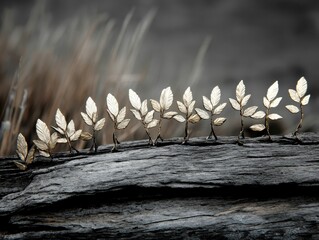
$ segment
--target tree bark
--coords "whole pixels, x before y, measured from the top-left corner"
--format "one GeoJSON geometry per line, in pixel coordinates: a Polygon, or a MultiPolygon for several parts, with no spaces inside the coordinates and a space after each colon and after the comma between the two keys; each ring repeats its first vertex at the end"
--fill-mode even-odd
{"type": "Polygon", "coordinates": [[[308,133],[300,136],[302,143],[284,137],[274,136],[271,144],[263,138],[246,138],[243,146],[238,146],[236,137],[222,137],[216,142],[208,142],[203,138],[191,138],[188,145],[181,145],[182,139],[173,139],[160,143],[158,147],[149,147],[146,140],[120,144],[119,152],[110,153],[112,146],[101,146],[97,154],[82,152],[78,154],[56,154],[52,160],[38,157],[26,172],[19,171],[13,163],[14,157],[0,159],[0,235],[5,239],[84,239],[107,238],[140,239],[202,239],[319,239],[319,134],[308,133]]]}

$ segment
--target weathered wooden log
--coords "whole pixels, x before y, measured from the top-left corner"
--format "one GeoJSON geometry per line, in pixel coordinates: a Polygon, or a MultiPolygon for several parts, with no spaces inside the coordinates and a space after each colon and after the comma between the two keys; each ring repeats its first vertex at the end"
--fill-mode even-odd
{"type": "Polygon", "coordinates": [[[301,136],[302,143],[283,137],[274,137],[272,144],[261,138],[246,139],[244,146],[237,145],[235,137],[223,137],[217,142],[208,142],[203,138],[191,139],[189,145],[181,145],[178,139],[169,140],[156,147],[147,147],[145,141],[139,141],[123,143],[119,153],[110,153],[111,146],[102,146],[97,154],[80,153],[75,155],[57,154],[53,160],[38,157],[28,170],[24,172],[17,170],[13,163],[13,158],[0,158],[0,236],[5,239],[82,239],[111,238],[134,239],[200,239],[319,239],[319,134],[308,133],[301,136]]]}

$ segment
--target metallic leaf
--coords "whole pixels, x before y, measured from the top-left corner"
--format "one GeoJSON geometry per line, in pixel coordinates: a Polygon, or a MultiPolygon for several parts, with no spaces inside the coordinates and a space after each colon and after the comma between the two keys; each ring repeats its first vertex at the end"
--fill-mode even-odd
{"type": "Polygon", "coordinates": [[[287,105],[286,107],[290,112],[294,114],[299,112],[300,111],[299,108],[293,105],[287,105]]]}
{"type": "Polygon", "coordinates": [[[205,111],[199,108],[195,108],[196,113],[199,115],[201,119],[209,119],[210,117],[210,115],[205,111]]]}
{"type": "Polygon", "coordinates": [[[188,107],[191,103],[193,99],[192,93],[190,87],[188,87],[185,91],[183,95],[183,102],[186,107],[188,107]]]}
{"type": "Polygon", "coordinates": [[[263,111],[258,111],[254,113],[251,117],[255,119],[261,119],[265,117],[266,113],[263,111]]]}
{"type": "Polygon", "coordinates": [[[134,109],[130,109],[130,110],[133,114],[137,120],[142,120],[140,112],[134,109]]]}
{"type": "Polygon", "coordinates": [[[179,111],[185,114],[187,113],[187,111],[186,107],[182,102],[178,101],[177,102],[177,103],[179,111]]]}
{"type": "Polygon", "coordinates": [[[24,164],[17,161],[14,161],[14,163],[20,170],[25,171],[27,168],[28,167],[24,164]]]}
{"type": "Polygon", "coordinates": [[[283,118],[278,114],[272,113],[274,114],[270,114],[269,113],[268,118],[272,120],[277,120],[283,118]]]}
{"type": "Polygon", "coordinates": [[[130,119],[124,119],[122,122],[117,125],[117,129],[119,130],[124,129],[127,127],[130,121],[130,119]]]}
{"type": "Polygon", "coordinates": [[[270,107],[270,101],[265,97],[263,97],[263,104],[268,110],[270,107]]]}
{"type": "Polygon", "coordinates": [[[123,107],[119,112],[116,118],[117,123],[118,122],[122,122],[124,120],[126,113],[126,107],[123,107]]]}
{"type": "Polygon", "coordinates": [[[155,119],[154,119],[149,123],[147,125],[148,130],[149,129],[157,126],[159,122],[159,120],[155,119]]]}
{"type": "Polygon", "coordinates": [[[55,120],[58,127],[65,131],[67,127],[67,123],[65,117],[60,110],[61,109],[57,109],[56,115],[55,116],[55,120]]]}
{"type": "Polygon", "coordinates": [[[275,99],[271,102],[269,107],[272,108],[274,108],[278,106],[282,99],[282,97],[279,97],[275,99]]]}
{"type": "Polygon", "coordinates": [[[149,112],[148,112],[145,117],[144,120],[145,123],[148,124],[153,120],[154,116],[154,110],[153,110],[149,112]]]}
{"type": "Polygon", "coordinates": [[[18,155],[21,160],[25,161],[28,153],[28,145],[26,141],[24,136],[20,133],[19,132],[17,139],[17,151],[16,151],[18,155]]]}
{"type": "Polygon", "coordinates": [[[236,89],[236,97],[238,102],[241,102],[245,95],[245,85],[242,79],[237,86],[236,89]]]}
{"type": "Polygon", "coordinates": [[[119,110],[119,106],[118,102],[115,97],[111,94],[109,93],[106,98],[107,107],[110,112],[114,117],[115,118],[118,114],[119,110]]]}
{"type": "Polygon", "coordinates": [[[242,107],[246,106],[251,96],[251,94],[246,95],[243,99],[242,98],[241,105],[242,107]]]}
{"type": "Polygon", "coordinates": [[[211,93],[211,102],[213,107],[218,106],[216,105],[220,102],[221,92],[220,88],[217,86],[215,87],[214,87],[211,93]]]}
{"type": "Polygon", "coordinates": [[[288,90],[290,96],[293,101],[300,103],[300,98],[298,94],[295,90],[291,89],[288,90]]]}
{"type": "Polygon", "coordinates": [[[81,112],[81,115],[84,121],[87,125],[92,126],[93,124],[93,123],[90,117],[85,113],[81,112]]]}
{"type": "Polygon", "coordinates": [[[305,78],[303,77],[301,77],[298,81],[296,86],[296,90],[299,97],[301,98],[305,96],[307,89],[307,82],[305,78]]]}
{"type": "Polygon", "coordinates": [[[231,104],[232,108],[233,108],[238,111],[240,111],[241,107],[239,103],[235,100],[231,98],[229,98],[229,100],[231,104]]]}
{"type": "Polygon", "coordinates": [[[221,104],[214,109],[213,113],[214,115],[218,115],[223,111],[227,104],[228,103],[223,103],[221,104]]]}
{"type": "Polygon", "coordinates": [[[161,111],[161,107],[159,102],[155,100],[151,99],[150,100],[151,104],[153,109],[157,112],[160,112],[161,111]]]}
{"type": "Polygon", "coordinates": [[[88,132],[82,132],[80,138],[80,139],[84,141],[88,141],[88,140],[92,139],[92,134],[91,134],[88,132]]]}
{"type": "Polygon", "coordinates": [[[176,121],[181,122],[185,122],[186,120],[183,116],[179,115],[177,115],[173,117],[176,121]]]}
{"type": "Polygon", "coordinates": [[[160,105],[163,110],[168,110],[171,106],[173,102],[173,95],[172,91],[170,87],[166,87],[168,88],[163,89],[161,93],[160,100],[160,105]]]}
{"type": "Polygon", "coordinates": [[[141,108],[141,101],[139,96],[131,89],[129,89],[129,100],[131,104],[136,110],[140,110],[141,108]]]}
{"type": "Polygon", "coordinates": [[[42,120],[38,119],[36,125],[36,132],[39,139],[45,143],[48,143],[50,140],[50,132],[47,126],[42,120]]]}
{"type": "Polygon", "coordinates": [[[31,147],[28,153],[25,161],[27,165],[31,164],[33,161],[35,157],[35,149],[36,151],[35,145],[31,145],[33,146],[31,147]]]}
{"type": "Polygon", "coordinates": [[[199,115],[197,114],[193,114],[193,115],[189,117],[188,121],[193,124],[198,123],[201,119],[199,115]]]}
{"type": "Polygon", "coordinates": [[[194,110],[195,105],[196,101],[195,100],[191,102],[188,107],[188,115],[189,117],[190,113],[191,115],[194,110]]]}
{"type": "Polygon", "coordinates": [[[304,106],[308,104],[309,103],[310,95],[311,94],[304,96],[302,99],[301,104],[304,106]]]}
{"type": "Polygon", "coordinates": [[[258,107],[257,106],[253,106],[251,107],[250,107],[244,110],[243,116],[248,117],[250,117],[257,111],[258,107]]]}
{"type": "Polygon", "coordinates": [[[95,132],[96,131],[99,131],[104,127],[105,121],[107,119],[103,118],[101,119],[97,122],[96,123],[94,127],[95,132]]]}
{"type": "Polygon", "coordinates": [[[142,102],[140,111],[142,116],[145,116],[147,114],[148,110],[147,103],[147,99],[146,99],[142,102]]]}
{"type": "Polygon", "coordinates": [[[250,126],[250,129],[254,131],[263,131],[265,129],[265,125],[263,124],[257,124],[250,126]]]}
{"type": "Polygon", "coordinates": [[[76,141],[80,138],[82,131],[81,129],[76,131],[70,136],[70,141],[76,141]]]}
{"type": "Polygon", "coordinates": [[[215,126],[220,126],[224,124],[224,122],[228,119],[224,118],[216,118],[213,123],[215,126]]]}
{"type": "Polygon", "coordinates": [[[47,151],[49,148],[47,144],[40,140],[33,140],[33,142],[37,148],[38,149],[43,151],[47,151]]]}
{"type": "Polygon", "coordinates": [[[167,119],[171,119],[172,118],[179,113],[175,112],[176,111],[170,111],[168,112],[167,112],[163,114],[163,118],[167,119]]]}
{"type": "Polygon", "coordinates": [[[274,100],[277,95],[279,90],[279,85],[277,80],[275,83],[274,83],[268,88],[266,98],[267,96],[267,98],[270,102],[274,100]]]}
{"type": "Polygon", "coordinates": [[[207,97],[203,96],[203,104],[204,108],[208,111],[212,111],[213,110],[213,106],[211,102],[207,97]]]}
{"type": "Polygon", "coordinates": [[[95,120],[93,114],[95,114],[95,118],[97,117],[97,108],[96,104],[91,97],[89,97],[86,102],[86,112],[90,119],[92,119],[94,123],[96,120],[96,118],[95,120]]]}

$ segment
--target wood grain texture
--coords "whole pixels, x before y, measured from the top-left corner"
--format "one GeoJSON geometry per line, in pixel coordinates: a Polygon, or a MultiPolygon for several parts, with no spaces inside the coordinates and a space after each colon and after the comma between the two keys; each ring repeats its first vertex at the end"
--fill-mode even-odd
{"type": "Polygon", "coordinates": [[[144,141],[122,143],[120,152],[110,153],[111,146],[101,147],[98,154],[88,154],[84,152],[76,155],[57,154],[53,160],[38,157],[31,168],[25,172],[18,171],[12,162],[13,158],[0,159],[0,235],[5,239],[33,239],[108,238],[145,239],[161,238],[180,239],[239,239],[319,239],[319,134],[308,133],[301,136],[302,144],[298,144],[287,138],[274,136],[274,142],[270,143],[261,138],[246,139],[244,146],[237,146],[235,137],[223,137],[216,143],[208,142],[203,138],[190,139],[190,145],[181,145],[179,139],[173,139],[163,143],[157,147],[148,147],[144,141]]]}

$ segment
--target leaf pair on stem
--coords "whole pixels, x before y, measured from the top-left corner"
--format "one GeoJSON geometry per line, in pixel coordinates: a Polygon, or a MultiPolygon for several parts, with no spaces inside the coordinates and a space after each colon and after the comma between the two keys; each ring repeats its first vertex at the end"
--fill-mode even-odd
{"type": "Polygon", "coordinates": [[[157,126],[160,120],[154,119],[154,110],[148,111],[147,100],[146,98],[143,102],[142,102],[139,96],[131,89],[129,89],[129,100],[133,108],[134,109],[130,109],[133,114],[137,120],[139,120],[142,124],[148,137],[149,143],[149,145],[154,145],[154,143],[152,139],[150,134],[149,129],[153,128],[157,126]]]}
{"type": "Polygon", "coordinates": [[[35,145],[31,145],[33,146],[29,149],[28,150],[28,145],[26,141],[24,136],[20,133],[19,132],[17,139],[17,148],[16,152],[20,160],[21,161],[14,161],[15,165],[21,170],[26,170],[29,164],[30,165],[32,163],[35,157],[35,149],[36,151],[35,145]]]}
{"type": "Polygon", "coordinates": [[[120,144],[120,143],[117,138],[116,134],[116,130],[120,130],[125,129],[128,125],[130,121],[130,119],[125,119],[126,113],[126,107],[119,109],[119,105],[117,100],[113,95],[109,93],[106,98],[107,110],[109,116],[113,122],[114,130],[112,136],[114,147],[113,145],[112,152],[117,151],[118,151],[118,144],[120,144]]]}
{"type": "Polygon", "coordinates": [[[292,89],[289,89],[288,91],[291,99],[299,104],[299,107],[298,107],[294,105],[287,105],[286,107],[291,113],[295,114],[299,112],[300,112],[300,119],[298,124],[293,134],[293,136],[294,136],[298,139],[297,135],[302,126],[304,117],[304,111],[303,107],[309,103],[310,95],[306,95],[307,89],[308,88],[306,79],[302,76],[298,81],[296,85],[296,90],[292,89]]]}
{"type": "Polygon", "coordinates": [[[226,103],[219,104],[221,96],[221,92],[219,86],[215,86],[211,92],[210,99],[206,98],[208,97],[203,96],[203,104],[204,108],[208,111],[203,110],[199,108],[195,108],[196,113],[200,116],[201,119],[210,119],[210,123],[211,129],[210,133],[207,139],[212,139],[212,136],[214,136],[216,142],[217,138],[217,137],[214,130],[214,126],[221,126],[226,120],[227,119],[222,117],[214,119],[214,116],[217,115],[221,114],[221,113],[226,106],[228,104],[226,103]]]}
{"type": "Polygon", "coordinates": [[[194,99],[193,101],[193,96],[190,87],[188,87],[185,91],[183,95],[183,102],[177,101],[178,108],[181,113],[185,115],[175,115],[173,118],[179,122],[185,122],[184,135],[184,140],[182,144],[186,144],[188,141],[190,136],[189,129],[189,123],[190,123],[194,124],[199,122],[201,118],[200,117],[197,113],[194,113],[195,105],[196,101],[194,99]]]}
{"type": "Polygon", "coordinates": [[[282,99],[282,97],[277,97],[279,89],[279,85],[277,80],[275,83],[274,83],[268,88],[266,96],[263,99],[263,104],[266,109],[266,112],[262,111],[260,111],[254,114],[254,118],[256,119],[260,119],[264,118],[264,124],[256,124],[251,126],[250,128],[254,131],[262,131],[266,129],[267,134],[269,141],[272,141],[270,133],[269,122],[271,120],[277,120],[283,118],[278,114],[274,113],[270,113],[270,109],[272,108],[276,108],[278,106],[282,99]]]}
{"type": "Polygon", "coordinates": [[[87,132],[82,132],[81,137],[82,140],[88,140],[93,139],[93,143],[90,149],[90,151],[94,149],[95,153],[96,152],[98,147],[96,141],[96,132],[101,130],[104,127],[105,123],[105,118],[98,120],[97,121],[98,117],[97,108],[96,104],[91,97],[89,97],[86,102],[86,113],[81,112],[81,115],[86,124],[92,128],[92,134],[87,132]]]}

